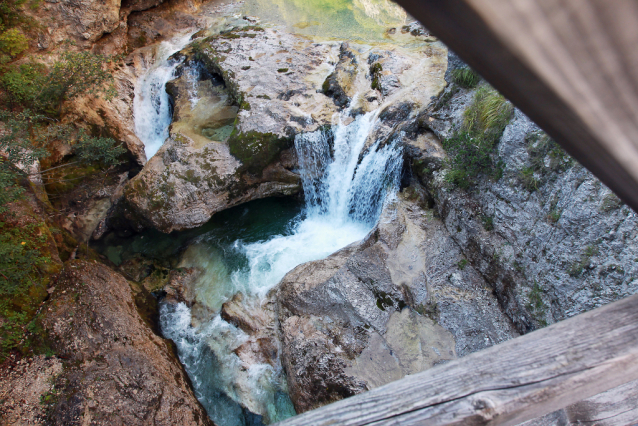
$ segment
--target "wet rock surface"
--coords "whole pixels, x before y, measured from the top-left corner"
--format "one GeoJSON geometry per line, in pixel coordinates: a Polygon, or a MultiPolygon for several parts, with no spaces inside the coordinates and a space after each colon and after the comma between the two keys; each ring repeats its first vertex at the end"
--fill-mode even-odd
{"type": "Polygon", "coordinates": [[[418,196],[406,190],[400,198],[386,207],[376,228],[364,241],[352,245],[322,260],[301,265],[285,276],[278,289],[278,314],[283,346],[283,362],[286,369],[291,398],[299,413],[373,388],[456,357],[465,355],[508,339],[517,335],[510,321],[501,311],[496,298],[479,273],[470,266],[464,265],[462,253],[439,219],[434,218],[431,210],[424,210],[418,196]]]}
{"type": "Polygon", "coordinates": [[[410,107],[397,107],[405,113],[382,128],[389,135],[403,116],[414,115],[442,90],[445,65],[445,48],[438,42],[424,43],[425,55],[420,50],[389,46],[384,50],[370,46],[331,42],[317,43],[300,36],[258,26],[246,19],[243,25],[238,25],[233,30],[207,36],[207,31],[199,33],[202,37],[181,53],[187,56],[180,77],[167,86],[175,105],[169,139],[126,188],[126,217],[139,226],[152,226],[165,232],[195,227],[205,223],[216,212],[250,200],[273,196],[289,196],[300,191],[300,178],[294,171],[297,166],[294,154],[289,151],[295,134],[314,131],[331,124],[335,113],[348,105],[354,113],[370,111],[385,103],[389,107],[399,103],[410,107]],[[388,66],[383,75],[392,76],[395,86],[380,93],[371,86],[375,77],[369,65],[370,61],[388,66]]]}
{"type": "Polygon", "coordinates": [[[120,275],[101,264],[83,261],[67,262],[44,312],[43,326],[50,332],[51,345],[64,366],[55,377],[56,396],[46,403],[48,424],[83,424],[172,425],[177,424],[200,425],[212,424],[192,393],[186,376],[169,343],[152,332],[150,326],[138,313],[129,283],[120,275]]]}

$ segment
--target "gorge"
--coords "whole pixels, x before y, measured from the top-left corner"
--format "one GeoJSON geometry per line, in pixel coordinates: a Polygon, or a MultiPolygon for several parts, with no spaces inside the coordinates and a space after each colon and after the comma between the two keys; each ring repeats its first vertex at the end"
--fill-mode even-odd
{"type": "MultiPolygon", "coordinates": [[[[127,161],[103,176],[84,178],[90,187],[78,202],[78,186],[60,195],[44,187],[44,200],[35,183],[21,209],[46,224],[54,267],[37,312],[52,353],[7,356],[12,373],[1,376],[3,396],[13,387],[16,393],[0,414],[4,423],[31,424],[216,424],[222,426],[271,424],[480,350],[638,292],[638,223],[633,211],[401,8],[385,0],[250,2],[131,2],[113,7],[122,15],[83,48],[123,55],[112,69],[117,93],[111,100],[83,97],[68,103],[64,119],[109,135],[127,148],[127,161]],[[32,411],[20,406],[20,398],[35,402],[32,411]],[[41,380],[19,381],[31,375],[41,380]]],[[[578,424],[616,406],[594,399],[585,409],[565,408],[533,424],[578,424]]],[[[70,161],[63,148],[58,162],[70,161]]]]}

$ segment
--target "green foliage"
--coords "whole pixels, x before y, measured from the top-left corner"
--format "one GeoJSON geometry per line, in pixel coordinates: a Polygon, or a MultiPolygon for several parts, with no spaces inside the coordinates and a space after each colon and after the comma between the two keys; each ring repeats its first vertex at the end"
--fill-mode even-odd
{"type": "Polygon", "coordinates": [[[37,105],[38,96],[46,82],[46,67],[41,64],[31,62],[27,63],[8,67],[0,77],[0,84],[8,96],[7,103],[29,106],[37,105]]]}
{"type": "Polygon", "coordinates": [[[282,73],[286,73],[290,70],[287,68],[279,68],[277,71],[277,72],[282,73]]]}
{"type": "Polygon", "coordinates": [[[29,26],[33,24],[32,19],[28,17],[20,10],[27,0],[0,0],[0,26],[6,28],[11,28],[19,26],[29,26]]]}
{"type": "Polygon", "coordinates": [[[524,167],[519,173],[519,179],[524,187],[531,192],[538,190],[540,182],[535,176],[535,172],[534,168],[530,167],[524,167]]]}
{"type": "Polygon", "coordinates": [[[466,266],[468,263],[467,259],[461,259],[457,264],[458,268],[461,270],[463,270],[466,266]]]}
{"type": "MultiPolygon", "coordinates": [[[[47,239],[45,232],[46,226],[42,223],[24,223],[20,226],[16,223],[0,222],[0,360],[5,358],[10,351],[19,347],[25,348],[30,344],[30,340],[25,340],[25,331],[36,332],[36,324],[32,324],[37,308],[47,295],[46,288],[48,266],[51,261],[46,245],[47,239]]],[[[11,219],[6,212],[2,217],[11,219]]],[[[22,218],[17,218],[22,222],[22,218]]]]}
{"type": "Polygon", "coordinates": [[[497,142],[505,128],[511,119],[513,111],[513,106],[499,93],[491,87],[483,86],[476,91],[473,102],[470,106],[464,113],[464,129],[473,135],[481,136],[486,139],[497,142]]]}
{"type": "Polygon", "coordinates": [[[599,253],[599,249],[593,245],[589,245],[581,255],[580,260],[572,264],[569,268],[567,272],[572,277],[578,277],[583,273],[585,268],[589,265],[593,256],[599,253]]]}
{"type": "Polygon", "coordinates": [[[487,231],[491,231],[494,229],[493,218],[493,217],[485,215],[482,215],[481,218],[483,225],[484,229],[487,231]]]}
{"type": "Polygon", "coordinates": [[[73,99],[81,95],[90,95],[103,96],[109,99],[115,95],[112,73],[104,66],[111,60],[103,55],[98,55],[88,52],[67,52],[47,70],[43,65],[34,63],[7,66],[0,78],[0,84],[4,90],[7,103],[29,108],[52,117],[58,117],[63,102],[73,99]]]}
{"type": "Polygon", "coordinates": [[[444,140],[442,144],[449,156],[448,165],[449,169],[446,175],[446,181],[464,189],[471,186],[476,178],[483,174],[498,180],[502,175],[502,162],[494,158],[493,152],[505,128],[512,117],[513,107],[506,99],[492,88],[488,87],[481,87],[476,91],[473,102],[464,113],[464,121],[462,127],[450,138],[444,140]]]}
{"type": "Polygon", "coordinates": [[[562,214],[563,213],[559,210],[555,208],[548,213],[547,218],[550,223],[557,223],[559,220],[562,214]]]}
{"type": "Polygon", "coordinates": [[[372,79],[371,88],[374,90],[378,90],[382,87],[380,87],[379,79],[383,70],[382,66],[380,63],[376,62],[377,63],[372,64],[370,68],[370,75],[372,79]]]}
{"type": "Polygon", "coordinates": [[[469,68],[459,68],[452,71],[452,76],[453,82],[464,88],[468,89],[472,89],[476,87],[479,83],[480,79],[479,75],[473,70],[469,68]]]}
{"type": "Polygon", "coordinates": [[[535,281],[531,291],[528,295],[529,302],[525,305],[527,309],[535,320],[543,327],[547,325],[547,322],[545,318],[547,313],[547,307],[542,298],[543,290],[539,284],[535,281]]]}
{"type": "Polygon", "coordinates": [[[19,29],[15,28],[11,28],[3,32],[0,36],[0,52],[1,52],[13,58],[29,48],[29,43],[27,38],[19,29]]]}
{"type": "Polygon", "coordinates": [[[49,257],[42,254],[39,247],[46,242],[47,236],[37,229],[45,224],[32,224],[19,228],[13,228],[0,221],[0,272],[0,297],[12,296],[23,290],[27,285],[35,284],[38,279],[38,268],[50,261],[49,257]]]}
{"type": "Polygon", "coordinates": [[[532,132],[526,138],[530,166],[523,168],[519,173],[519,181],[528,191],[532,192],[538,190],[547,180],[552,178],[551,172],[560,172],[566,170],[574,164],[570,156],[554,141],[549,136],[543,132],[532,132]]]}

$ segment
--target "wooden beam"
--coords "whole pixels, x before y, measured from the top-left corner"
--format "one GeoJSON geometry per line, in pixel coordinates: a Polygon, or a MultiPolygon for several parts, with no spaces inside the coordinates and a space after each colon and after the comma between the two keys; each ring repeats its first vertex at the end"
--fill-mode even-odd
{"type": "Polygon", "coordinates": [[[541,416],[638,378],[638,294],[622,300],[481,351],[355,396],[300,415],[279,423],[280,426],[327,425],[512,425],[541,416]]]}
{"type": "Polygon", "coordinates": [[[638,24],[638,1],[628,0],[396,0],[408,11],[508,98],[630,206],[638,212],[638,24]]]}

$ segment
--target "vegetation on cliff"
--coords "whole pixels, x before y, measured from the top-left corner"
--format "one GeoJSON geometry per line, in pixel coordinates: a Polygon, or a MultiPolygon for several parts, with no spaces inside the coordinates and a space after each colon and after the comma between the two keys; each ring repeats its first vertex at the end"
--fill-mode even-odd
{"type": "Polygon", "coordinates": [[[464,118],[461,128],[456,131],[453,136],[442,141],[443,146],[449,154],[449,169],[446,175],[446,181],[465,189],[470,187],[479,175],[488,175],[496,180],[502,176],[502,165],[493,152],[505,128],[513,115],[513,106],[500,93],[488,86],[483,86],[476,90],[472,104],[464,113],[464,118]]]}
{"type": "Polygon", "coordinates": [[[6,56],[0,65],[0,99],[5,108],[0,109],[0,187],[0,236],[0,359],[17,347],[26,348],[30,343],[24,340],[24,332],[35,330],[34,318],[41,303],[47,295],[46,289],[52,274],[59,270],[59,259],[53,234],[62,232],[44,219],[38,210],[52,208],[48,203],[47,190],[71,189],[96,170],[105,170],[117,163],[126,150],[112,139],[98,134],[92,135],[75,125],[59,122],[64,102],[85,95],[109,96],[113,93],[112,83],[113,77],[106,67],[107,58],[87,52],[66,53],[49,67],[35,62],[27,62],[16,66],[10,59],[19,54],[20,38],[8,30],[0,35],[0,51],[11,55],[8,63],[6,56]]]}

